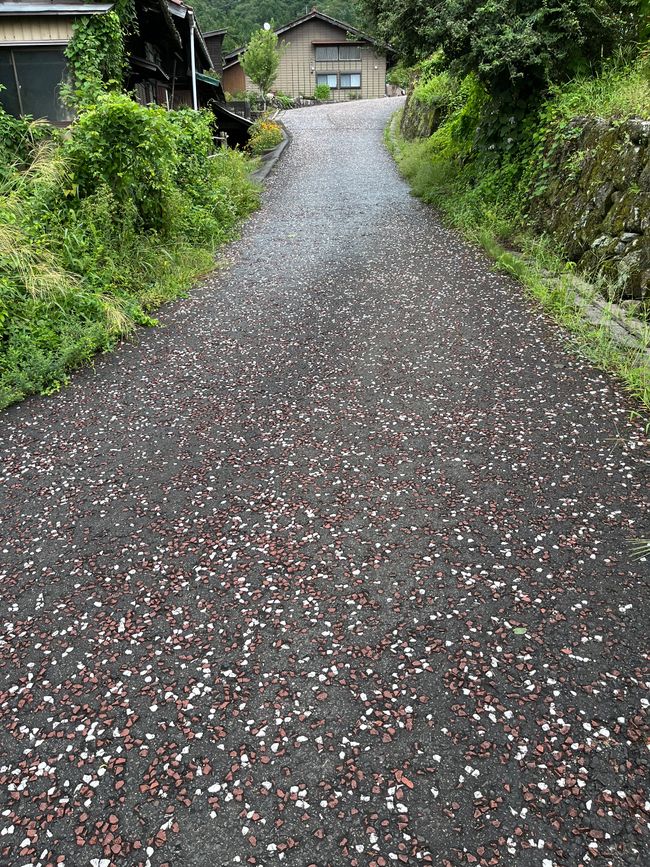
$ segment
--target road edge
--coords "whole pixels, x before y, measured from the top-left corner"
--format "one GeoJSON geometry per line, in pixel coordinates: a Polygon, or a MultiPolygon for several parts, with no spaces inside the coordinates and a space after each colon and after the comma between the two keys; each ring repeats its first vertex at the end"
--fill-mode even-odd
{"type": "Polygon", "coordinates": [[[273,169],[292,139],[290,134],[281,120],[276,119],[276,123],[280,125],[283,135],[283,141],[272,150],[262,156],[262,165],[251,174],[251,178],[258,182],[263,182],[268,176],[273,169]]]}

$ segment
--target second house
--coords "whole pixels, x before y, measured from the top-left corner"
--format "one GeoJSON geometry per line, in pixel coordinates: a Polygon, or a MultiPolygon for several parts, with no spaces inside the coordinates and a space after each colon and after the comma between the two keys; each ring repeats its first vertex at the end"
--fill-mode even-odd
{"type": "MultiPolygon", "coordinates": [[[[303,17],[275,30],[282,53],[277,77],[272,88],[294,98],[312,96],[317,85],[329,85],[332,100],[384,97],[385,93],[387,49],[365,34],[314,9],[303,17]]],[[[224,90],[232,94],[257,89],[243,71],[240,60],[245,49],[241,48],[225,56],[222,80],[224,90]]]]}

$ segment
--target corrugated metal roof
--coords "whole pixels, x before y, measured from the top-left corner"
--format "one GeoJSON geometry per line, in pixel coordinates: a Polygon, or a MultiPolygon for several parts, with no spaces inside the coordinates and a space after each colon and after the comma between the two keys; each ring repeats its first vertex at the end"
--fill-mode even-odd
{"type": "Polygon", "coordinates": [[[76,0],[69,2],[65,0],[56,0],[56,2],[38,2],[15,0],[0,0],[0,15],[13,16],[56,16],[65,15],[69,16],[102,14],[112,10],[114,2],[103,2],[87,3],[76,0]]]}

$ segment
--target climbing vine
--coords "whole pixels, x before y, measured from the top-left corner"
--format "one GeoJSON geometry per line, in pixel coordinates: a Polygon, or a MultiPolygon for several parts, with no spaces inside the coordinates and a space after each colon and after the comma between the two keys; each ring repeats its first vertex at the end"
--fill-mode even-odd
{"type": "Polygon", "coordinates": [[[94,103],[102,92],[122,89],[126,66],[125,37],[136,29],[135,9],[132,0],[118,0],[112,11],[105,14],[80,17],[73,26],[73,35],[65,51],[69,72],[69,79],[63,90],[62,96],[67,103],[76,109],[94,103]]]}

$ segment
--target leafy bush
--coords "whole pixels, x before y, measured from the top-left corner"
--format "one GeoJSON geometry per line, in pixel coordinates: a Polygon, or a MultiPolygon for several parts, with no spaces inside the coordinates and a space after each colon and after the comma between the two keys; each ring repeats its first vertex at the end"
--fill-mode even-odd
{"type": "Polygon", "coordinates": [[[277,91],[274,96],[273,102],[279,107],[283,109],[290,109],[294,107],[295,103],[294,98],[286,94],[281,91],[277,91]]]}
{"type": "Polygon", "coordinates": [[[275,147],[283,141],[283,133],[280,125],[270,120],[261,118],[254,122],[251,128],[249,142],[249,148],[253,154],[258,155],[275,147]]]}
{"type": "Polygon", "coordinates": [[[412,68],[408,66],[400,59],[387,73],[386,78],[387,83],[404,89],[408,88],[410,82],[413,74],[412,68]]]}
{"type": "Polygon", "coordinates": [[[515,96],[526,101],[542,98],[550,84],[559,83],[597,67],[620,47],[634,46],[642,40],[647,29],[647,0],[559,0],[550,6],[540,0],[514,3],[509,0],[442,0],[434,4],[413,0],[363,0],[362,4],[376,21],[380,34],[409,62],[415,62],[437,50],[442,50],[446,62],[456,74],[463,75],[473,72],[491,96],[515,102],[515,96]]]}
{"type": "Polygon", "coordinates": [[[315,87],[313,96],[315,100],[321,101],[325,101],[329,100],[331,95],[331,91],[329,85],[325,84],[320,84],[315,87]]]}
{"type": "Polygon", "coordinates": [[[131,201],[135,207],[143,229],[162,231],[169,228],[165,223],[172,218],[173,177],[177,160],[175,126],[169,119],[168,112],[160,107],[143,107],[124,94],[103,94],[89,110],[82,113],[74,127],[72,136],[63,148],[72,168],[74,190],[82,199],[92,195],[104,184],[111,189],[118,206],[131,201]]]}
{"type": "Polygon", "coordinates": [[[9,118],[0,110],[0,129],[14,131],[3,142],[16,148],[0,174],[0,407],[31,393],[49,391],[64,383],[71,368],[108,348],[138,325],[154,324],[149,312],[161,303],[185,292],[197,274],[211,267],[215,246],[231,234],[239,220],[256,206],[257,192],[248,179],[249,163],[243,154],[213,147],[210,114],[186,110],[173,112],[139,106],[123,95],[110,94],[83,110],[67,135],[43,141],[41,130],[9,118]]]}

